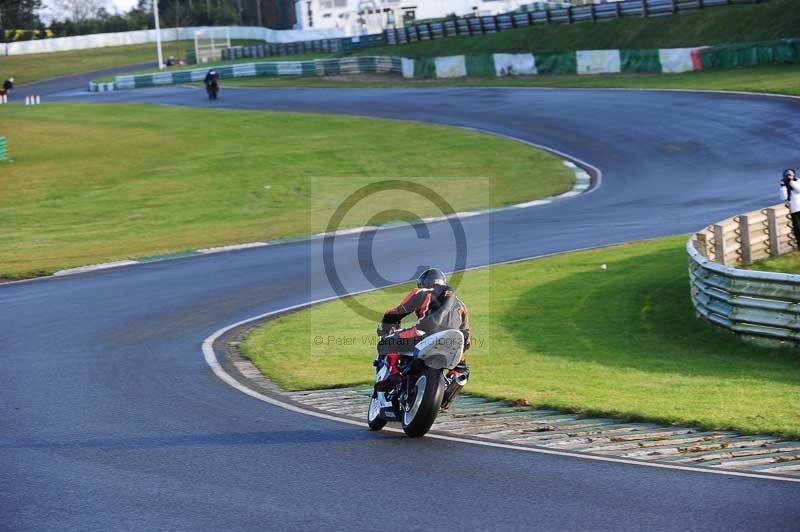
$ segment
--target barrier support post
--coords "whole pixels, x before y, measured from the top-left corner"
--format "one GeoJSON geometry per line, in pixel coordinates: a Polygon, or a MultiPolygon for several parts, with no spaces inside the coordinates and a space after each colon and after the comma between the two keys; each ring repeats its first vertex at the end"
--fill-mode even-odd
{"type": "Polygon", "coordinates": [[[715,256],[716,262],[723,265],[726,265],[726,253],[725,236],[724,227],[716,223],[713,227],[714,238],[715,256]]]}
{"type": "Polygon", "coordinates": [[[773,207],[766,209],[768,220],[769,250],[770,256],[774,257],[781,255],[781,246],[779,237],[778,222],[776,211],[773,207]]]}
{"type": "Polygon", "coordinates": [[[751,235],[750,232],[750,221],[748,215],[744,214],[739,216],[739,223],[741,243],[741,258],[744,264],[749,264],[752,260],[751,235]]]}
{"type": "Polygon", "coordinates": [[[695,249],[704,257],[708,259],[708,240],[706,234],[703,232],[699,232],[695,234],[695,249]]]}

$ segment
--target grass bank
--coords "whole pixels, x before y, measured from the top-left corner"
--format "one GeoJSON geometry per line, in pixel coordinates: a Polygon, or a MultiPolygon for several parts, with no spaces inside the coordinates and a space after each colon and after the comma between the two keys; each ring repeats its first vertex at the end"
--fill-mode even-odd
{"type": "Polygon", "coordinates": [[[604,49],[641,49],[685,47],[725,43],[770,40],[800,35],[800,12],[796,0],[773,0],[764,4],[731,6],[693,11],[673,16],[646,18],[632,17],[599,22],[585,22],[568,25],[562,24],[540,25],[481,36],[445,38],[397,46],[370,48],[368,53],[372,55],[400,55],[408,57],[426,57],[493,52],[533,52],[604,49]]]}
{"type": "MultiPolygon", "coordinates": [[[[695,318],[688,289],[683,236],[552,257],[465,273],[459,292],[471,310],[476,345],[467,355],[473,370],[470,392],[501,399],[526,399],[534,406],[668,423],[688,423],[716,429],[734,429],[750,433],[768,432],[793,437],[800,437],[800,359],[795,352],[759,348],[745,344],[695,318]]],[[[340,300],[271,321],[250,335],[243,345],[244,353],[266,374],[287,389],[319,388],[371,382],[374,324],[351,312],[340,300]]],[[[408,286],[357,296],[369,308],[383,309],[396,303],[408,286]]]]}
{"type": "Polygon", "coordinates": [[[413,79],[407,80],[393,76],[374,76],[350,79],[342,77],[336,79],[298,76],[241,78],[224,81],[224,85],[246,87],[314,87],[321,88],[416,87],[439,87],[443,86],[466,87],[536,87],[559,88],[622,88],[645,89],[687,89],[745,91],[795,95],[800,95],[800,65],[771,65],[751,68],[690,72],[679,74],[597,75],[548,75],[493,78],[471,78],[440,80],[413,79]]]}
{"type": "Polygon", "coordinates": [[[787,254],[758,261],[747,266],[747,268],[752,270],[774,272],[796,274],[800,274],[800,253],[796,252],[792,252],[787,254]]]}
{"type": "MultiPolygon", "coordinates": [[[[0,57],[0,78],[4,79],[14,76],[17,85],[66,75],[115,67],[150,62],[157,63],[155,42],[146,44],[97,48],[59,52],[0,57]]],[[[162,43],[165,58],[171,56],[181,57],[185,55],[186,50],[193,49],[194,45],[193,41],[174,41],[162,43]]],[[[253,41],[235,41],[240,44],[245,44],[253,41]]]]}
{"type": "MultiPolygon", "coordinates": [[[[373,119],[302,114],[222,110],[203,110],[141,105],[51,105],[38,107],[4,106],[3,123],[11,162],[0,162],[3,192],[0,196],[0,277],[17,278],[49,273],[64,268],[112,260],[324,231],[335,208],[355,188],[387,178],[408,178],[439,191],[456,211],[500,206],[559,193],[571,188],[575,178],[558,157],[513,141],[459,129],[373,119]],[[208,124],[215,124],[209,136],[208,124]]],[[[362,225],[389,202],[404,200],[387,191],[343,220],[343,227],[362,225]]],[[[416,216],[440,214],[435,205],[414,201],[416,216]]]]}

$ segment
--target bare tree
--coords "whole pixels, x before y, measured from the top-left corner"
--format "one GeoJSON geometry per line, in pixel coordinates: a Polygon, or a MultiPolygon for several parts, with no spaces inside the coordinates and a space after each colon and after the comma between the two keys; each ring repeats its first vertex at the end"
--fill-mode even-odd
{"type": "Polygon", "coordinates": [[[107,6],[107,0],[50,0],[50,4],[55,12],[57,17],[61,17],[69,19],[75,22],[80,22],[95,17],[101,9],[107,6]]]}

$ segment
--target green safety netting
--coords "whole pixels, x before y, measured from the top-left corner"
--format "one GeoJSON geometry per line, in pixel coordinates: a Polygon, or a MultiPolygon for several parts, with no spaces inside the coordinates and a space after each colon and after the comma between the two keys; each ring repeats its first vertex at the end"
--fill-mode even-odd
{"type": "Polygon", "coordinates": [[[538,53],[534,54],[538,73],[543,74],[577,74],[577,61],[575,52],[556,53],[546,52],[544,53],[538,53]]]}
{"type": "Polygon", "coordinates": [[[179,71],[172,74],[173,83],[187,83],[192,81],[192,75],[191,71],[179,71]]]}
{"type": "Polygon", "coordinates": [[[435,62],[434,58],[422,58],[414,60],[414,77],[421,78],[436,78],[436,69],[435,62]]]}
{"type": "Polygon", "coordinates": [[[620,56],[621,72],[636,73],[661,73],[661,63],[659,57],[659,50],[620,50],[620,56]]]}
{"type": "Polygon", "coordinates": [[[316,75],[316,68],[313,61],[305,61],[301,63],[301,71],[303,75],[316,75]]]}
{"type": "Polygon", "coordinates": [[[466,70],[468,76],[493,77],[496,75],[494,60],[492,54],[482,54],[480,55],[470,55],[465,57],[466,70]]]}
{"type": "Polygon", "coordinates": [[[339,75],[340,73],[339,60],[324,60],[317,62],[317,68],[316,73],[319,75],[339,75]]]}
{"type": "Polygon", "coordinates": [[[277,65],[273,63],[256,63],[256,75],[278,75],[277,65]]]}
{"type": "Polygon", "coordinates": [[[800,62],[800,39],[784,39],[773,41],[717,45],[703,49],[701,55],[703,69],[720,68],[732,68],[763,65],[767,64],[794,63],[800,62]]]}

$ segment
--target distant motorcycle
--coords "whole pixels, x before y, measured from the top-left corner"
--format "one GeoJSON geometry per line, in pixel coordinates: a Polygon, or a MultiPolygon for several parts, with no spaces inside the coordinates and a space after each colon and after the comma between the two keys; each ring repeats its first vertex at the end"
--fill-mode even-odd
{"type": "Polygon", "coordinates": [[[215,100],[217,99],[220,87],[219,86],[219,73],[212,69],[206,75],[204,79],[204,84],[205,84],[207,93],[210,100],[215,100]]]}
{"type": "Polygon", "coordinates": [[[206,83],[206,89],[208,96],[210,100],[216,100],[218,96],[219,90],[219,85],[218,81],[214,80],[206,83]]]}
{"type": "MultiPolygon", "coordinates": [[[[421,341],[415,348],[413,352],[400,356],[397,367],[402,377],[396,386],[387,391],[374,390],[368,410],[368,425],[371,430],[380,430],[390,421],[400,421],[403,431],[410,437],[420,437],[426,434],[434,422],[440,410],[446,390],[453,380],[464,379],[459,384],[466,384],[466,376],[447,376],[450,372],[461,360],[465,344],[464,336],[461,331],[452,329],[433,334],[421,341]]],[[[381,362],[380,357],[376,357],[374,364],[376,368],[376,383],[384,380],[390,371],[388,365],[381,362]]]]}

